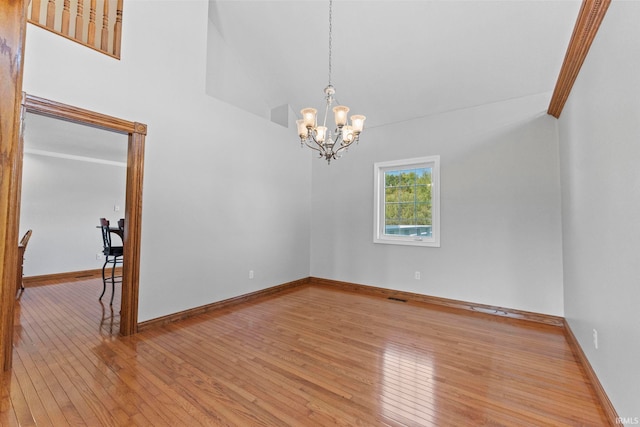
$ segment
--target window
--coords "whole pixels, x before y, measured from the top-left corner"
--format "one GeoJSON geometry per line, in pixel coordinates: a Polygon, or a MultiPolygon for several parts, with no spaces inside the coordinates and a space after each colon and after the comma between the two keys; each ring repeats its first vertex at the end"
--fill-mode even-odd
{"type": "Polygon", "coordinates": [[[374,242],[379,243],[439,247],[440,243],[439,210],[439,156],[426,157],[378,163],[374,164],[375,183],[374,242]]]}

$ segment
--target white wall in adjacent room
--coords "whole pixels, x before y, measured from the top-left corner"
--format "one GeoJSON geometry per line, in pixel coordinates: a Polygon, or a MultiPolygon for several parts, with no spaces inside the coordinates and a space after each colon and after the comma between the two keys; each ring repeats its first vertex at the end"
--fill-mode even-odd
{"type": "MultiPolygon", "coordinates": [[[[101,254],[103,246],[100,230],[95,227],[99,225],[99,218],[105,217],[115,225],[118,219],[124,217],[126,168],[117,166],[25,153],[23,164],[22,194],[20,226],[21,237],[29,229],[34,230],[25,254],[24,276],[34,276],[97,269],[102,267],[104,261],[96,259],[96,254],[101,254]],[[120,207],[120,212],[114,212],[115,205],[120,207]]],[[[115,236],[113,245],[122,244],[115,236]]],[[[127,137],[122,135],[124,145],[127,137]]]]}

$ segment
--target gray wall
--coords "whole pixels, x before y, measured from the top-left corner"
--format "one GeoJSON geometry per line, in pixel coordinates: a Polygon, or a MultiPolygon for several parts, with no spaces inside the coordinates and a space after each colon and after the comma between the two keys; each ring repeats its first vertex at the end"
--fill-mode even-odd
{"type": "Polygon", "coordinates": [[[149,125],[144,185],[140,306],[140,322],[310,275],[558,315],[566,314],[621,416],[638,416],[640,342],[637,310],[640,242],[637,163],[640,129],[638,3],[614,1],[560,123],[564,226],[561,230],[558,145],[555,120],[545,114],[550,93],[365,130],[360,145],[329,167],[298,147],[293,132],[206,95],[208,8],[207,2],[153,1],[153,20],[148,19],[149,2],[129,2],[124,30],[121,62],[113,60],[34,26],[28,26],[24,86],[25,92],[149,125]],[[372,244],[373,162],[439,154],[442,161],[442,246],[436,249],[372,244]],[[590,347],[592,328],[600,332],[600,350],[590,347]],[[422,281],[414,280],[414,271],[422,271],[422,281]],[[249,269],[255,270],[255,279],[248,279],[249,269]],[[563,256],[565,288],[563,299],[563,256]]]}
{"type": "MultiPolygon", "coordinates": [[[[104,262],[95,258],[102,250],[102,240],[100,232],[96,227],[99,223],[99,218],[104,217],[116,224],[119,218],[124,217],[126,168],[103,164],[24,153],[20,228],[21,236],[29,229],[34,230],[25,255],[24,276],[33,276],[101,268],[104,262]],[[114,205],[120,206],[120,212],[114,212],[114,205]]],[[[127,137],[122,135],[123,144],[127,144],[127,137]]]]}
{"type": "Polygon", "coordinates": [[[144,321],[309,276],[310,154],[300,149],[295,134],[288,129],[206,95],[208,5],[207,1],[128,2],[122,40],[122,58],[118,61],[31,25],[27,29],[24,90],[31,94],[148,125],[145,156],[139,311],[138,321],[144,321]],[[255,278],[249,280],[249,270],[254,270],[255,278]]]}
{"type": "Polygon", "coordinates": [[[640,252],[640,57],[640,3],[619,1],[612,2],[559,121],[559,131],[561,151],[563,226],[565,315],[612,402],[621,417],[640,417],[640,263],[638,259],[640,252]],[[594,348],[593,329],[598,331],[599,349],[594,348]]]}
{"type": "Polygon", "coordinates": [[[358,146],[352,147],[349,153],[329,166],[322,160],[313,160],[311,275],[315,276],[462,300],[556,315],[563,315],[559,166],[555,120],[545,114],[550,94],[538,95],[365,130],[358,146]],[[441,248],[373,244],[373,162],[425,156],[441,155],[441,248]],[[421,271],[421,281],[413,278],[416,271],[421,271]]]}

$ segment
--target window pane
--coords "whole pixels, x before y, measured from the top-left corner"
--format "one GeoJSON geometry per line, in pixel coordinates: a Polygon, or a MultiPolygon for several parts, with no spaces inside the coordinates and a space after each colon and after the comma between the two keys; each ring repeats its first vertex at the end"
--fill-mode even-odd
{"type": "Polygon", "coordinates": [[[397,225],[401,222],[399,222],[398,213],[398,204],[392,203],[390,203],[385,205],[385,223],[388,224],[397,225]]]}
{"type": "Polygon", "coordinates": [[[385,199],[384,203],[385,209],[385,234],[414,236],[423,235],[431,236],[431,181],[432,168],[425,168],[385,171],[385,199]]]}
{"type": "Polygon", "coordinates": [[[431,225],[431,207],[430,203],[420,203],[416,205],[416,212],[417,224],[424,225],[431,225]]]}
{"type": "Polygon", "coordinates": [[[435,156],[417,158],[374,163],[376,189],[375,194],[374,243],[383,243],[421,246],[440,247],[440,156],[435,156]]]}
{"type": "Polygon", "coordinates": [[[410,202],[414,202],[414,187],[409,187],[403,186],[398,188],[398,201],[403,203],[410,202]]]}
{"type": "Polygon", "coordinates": [[[388,202],[395,202],[399,201],[398,199],[398,195],[399,193],[398,188],[394,187],[386,187],[385,190],[385,201],[388,202]]]}

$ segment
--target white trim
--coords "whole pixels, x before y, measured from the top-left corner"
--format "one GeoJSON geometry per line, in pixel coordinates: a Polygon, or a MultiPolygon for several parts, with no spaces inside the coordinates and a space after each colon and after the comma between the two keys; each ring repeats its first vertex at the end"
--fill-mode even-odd
{"type": "Polygon", "coordinates": [[[373,239],[374,243],[408,245],[415,246],[440,247],[440,155],[381,162],[374,163],[374,210],[373,239]],[[384,172],[391,170],[400,170],[416,168],[417,167],[428,167],[432,168],[432,209],[431,213],[432,217],[432,237],[427,238],[412,236],[389,235],[384,233],[384,220],[385,216],[384,207],[385,194],[384,189],[384,172]]]}

